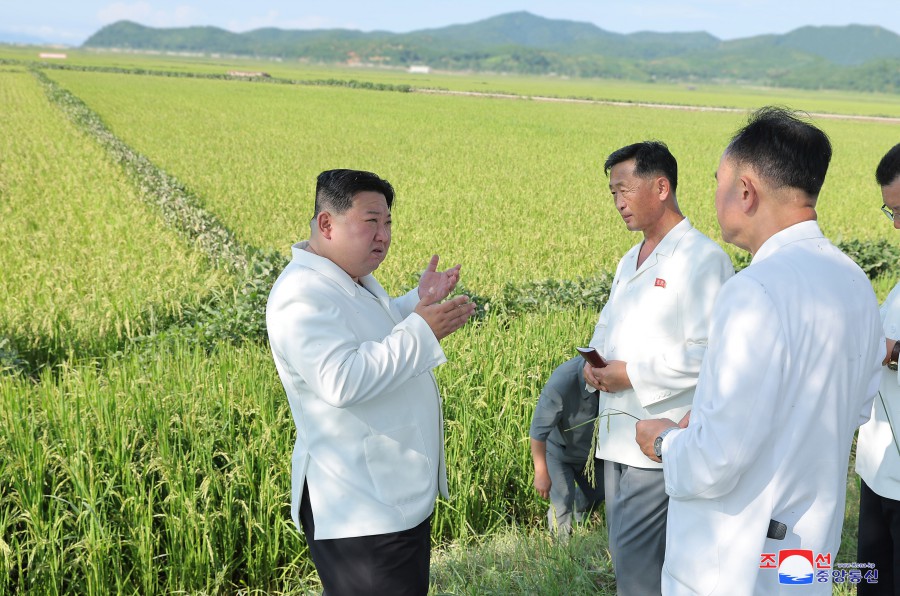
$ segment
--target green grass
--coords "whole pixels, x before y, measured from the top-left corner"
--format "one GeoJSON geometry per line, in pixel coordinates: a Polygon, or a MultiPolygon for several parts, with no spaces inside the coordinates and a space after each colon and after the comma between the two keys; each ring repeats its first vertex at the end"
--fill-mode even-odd
{"type": "Polygon", "coordinates": [[[0,441],[0,534],[5,542],[0,550],[7,573],[0,576],[0,592],[103,594],[120,591],[127,593],[232,592],[243,585],[266,591],[271,587],[287,590],[302,586],[310,567],[289,516],[286,502],[292,422],[267,350],[256,346],[236,348],[225,345],[215,354],[178,345],[161,352],[127,356],[100,369],[90,365],[67,366],[56,371],[46,370],[38,382],[0,376],[0,420],[6,431],[0,441]]]}
{"type": "MultiPolygon", "coordinates": [[[[102,115],[115,133],[204,197],[207,206],[245,242],[286,252],[290,244],[307,235],[316,173],[335,166],[372,170],[392,181],[397,189],[393,254],[379,272],[387,288],[395,290],[409,283],[409,272],[420,270],[433,250],[452,262],[461,262],[468,287],[491,294],[506,280],[528,281],[552,277],[588,276],[614,267],[618,258],[639,239],[624,229],[610,200],[601,164],[609,152],[625,144],[650,137],[667,141],[680,163],[678,197],[684,211],[700,230],[718,239],[713,203],[715,168],[730,134],[744,121],[744,115],[421,95],[332,88],[289,87],[235,82],[54,71],[48,74],[102,115]]],[[[836,237],[881,238],[891,232],[879,219],[877,187],[871,182],[873,164],[895,141],[898,125],[823,120],[819,123],[831,134],[836,147],[834,162],[820,201],[820,217],[826,233],[836,237]]]]}
{"type": "MultiPolygon", "coordinates": [[[[70,357],[34,378],[0,376],[0,593],[232,593],[301,594],[319,589],[302,536],[293,529],[288,508],[290,452],[295,437],[291,416],[266,345],[221,341],[210,353],[175,336],[133,345],[122,342],[232,279],[214,271],[138,200],[139,191],[95,144],[75,130],[46,100],[34,79],[19,66],[0,67],[0,124],[0,252],[11,266],[0,269],[0,330],[72,351],[70,357]],[[105,357],[125,344],[124,354],[105,357]]],[[[681,164],[679,199],[696,226],[718,239],[712,200],[717,158],[742,115],[437,96],[177,78],[52,71],[48,74],[86,101],[123,140],[185,183],[243,242],[283,251],[306,234],[315,174],[330,167],[361,167],[387,176],[398,188],[392,254],[378,275],[392,292],[406,286],[435,250],[447,265],[462,261],[465,284],[493,296],[506,284],[607,272],[638,237],[625,231],[614,212],[600,165],[611,149],[646,137],[668,141],[681,164]]],[[[534,403],[551,370],[590,337],[597,313],[572,309],[505,317],[494,314],[445,340],[449,362],[436,370],[444,401],[450,501],[438,500],[434,521],[433,594],[613,594],[602,518],[563,546],[549,540],[542,529],[546,507],[533,492],[527,431],[534,403]]],[[[819,206],[823,229],[834,238],[893,238],[871,172],[884,150],[896,141],[897,125],[822,120],[835,145],[835,159],[819,206]]],[[[854,560],[857,492],[851,474],[841,561],[854,560]]],[[[874,283],[882,297],[895,281],[884,277],[874,283]]],[[[184,59],[185,70],[202,67],[184,59]]]]}
{"type": "Polygon", "coordinates": [[[20,351],[64,355],[68,350],[83,354],[102,354],[120,344],[124,339],[144,333],[161,320],[173,316],[183,303],[190,303],[226,278],[208,268],[204,260],[161,224],[156,214],[138,202],[137,193],[118,168],[110,163],[94,141],[79,134],[46,99],[33,77],[26,73],[0,72],[0,129],[0,251],[5,265],[0,269],[0,335],[12,336],[20,351]]]}
{"type": "Polygon", "coordinates": [[[567,543],[558,543],[542,528],[511,526],[497,530],[488,536],[437,548],[432,555],[431,579],[432,587],[429,593],[435,595],[504,595],[610,595],[615,595],[615,580],[609,556],[605,525],[601,514],[595,514],[594,520],[575,529],[567,543]]]}
{"type": "MultiPolygon", "coordinates": [[[[303,539],[293,528],[288,507],[290,454],[294,439],[293,422],[267,348],[250,342],[239,348],[224,342],[213,354],[181,343],[168,343],[142,352],[137,350],[101,364],[71,364],[44,371],[38,380],[0,375],[0,468],[0,566],[8,572],[0,578],[0,592],[104,594],[109,590],[140,593],[231,592],[238,588],[294,593],[308,585],[312,571],[303,539]]],[[[494,318],[455,335],[446,348],[451,363],[437,369],[445,404],[451,501],[439,501],[434,520],[435,537],[443,541],[459,538],[472,540],[508,526],[511,520],[527,526],[541,522],[546,507],[532,495],[527,439],[528,421],[546,370],[571,354],[570,334],[587,329],[593,313],[560,312],[523,317],[511,323],[494,318]],[[489,345],[498,347],[487,359],[489,345]]]]}
{"type": "MultiPolygon", "coordinates": [[[[250,342],[239,348],[224,342],[212,353],[176,342],[143,353],[136,351],[100,365],[86,363],[45,370],[39,380],[0,376],[0,442],[0,564],[0,593],[235,593],[301,594],[318,588],[302,536],[293,528],[289,512],[289,456],[295,429],[267,348],[250,342]]],[[[545,504],[534,494],[526,435],[532,409],[549,369],[571,354],[570,342],[582,341],[595,314],[560,312],[524,316],[511,322],[493,318],[454,335],[445,347],[450,361],[437,370],[445,404],[450,501],[439,500],[433,524],[436,543],[432,582],[434,594],[614,593],[602,520],[561,547],[545,538],[545,504]]],[[[855,497],[850,492],[841,560],[854,561],[855,497]]]]}

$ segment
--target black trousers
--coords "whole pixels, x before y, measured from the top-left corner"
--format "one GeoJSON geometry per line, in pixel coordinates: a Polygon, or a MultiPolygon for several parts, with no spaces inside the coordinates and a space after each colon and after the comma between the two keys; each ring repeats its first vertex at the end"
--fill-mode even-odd
{"type": "Polygon", "coordinates": [[[872,491],[861,479],[857,561],[861,563],[874,563],[878,573],[878,584],[869,583],[864,580],[858,584],[858,596],[887,596],[900,595],[900,501],[883,497],[872,491]]]}
{"type": "Polygon", "coordinates": [[[428,592],[429,580],[431,540],[430,535],[430,517],[415,527],[408,530],[385,534],[335,539],[315,540],[315,526],[307,489],[304,485],[300,511],[301,524],[309,546],[310,553],[324,588],[323,596],[425,596],[428,592]]]}

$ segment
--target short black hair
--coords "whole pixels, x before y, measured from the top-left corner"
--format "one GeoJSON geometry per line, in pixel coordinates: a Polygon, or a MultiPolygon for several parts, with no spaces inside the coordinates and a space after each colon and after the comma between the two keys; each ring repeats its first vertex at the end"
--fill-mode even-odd
{"type": "Polygon", "coordinates": [[[383,194],[386,200],[389,211],[394,199],[394,189],[390,183],[373,173],[365,171],[345,169],[334,169],[320,173],[317,178],[314,213],[314,219],[322,210],[328,210],[336,214],[342,214],[352,207],[354,196],[359,193],[368,191],[383,194]]]}
{"type": "Polygon", "coordinates": [[[777,188],[788,187],[801,189],[813,198],[817,197],[824,182],[832,154],[832,148],[828,137],[823,131],[811,124],[800,119],[793,111],[780,107],[766,106],[753,113],[744,127],[733,136],[725,152],[727,156],[738,164],[749,165],[777,188]]]}
{"type": "Polygon", "coordinates": [[[607,176],[612,168],[620,163],[633,159],[635,160],[635,174],[643,178],[656,175],[662,175],[668,179],[673,194],[677,187],[677,161],[664,142],[656,141],[644,141],[620,148],[609,155],[604,164],[604,171],[607,176]]]}
{"type": "Polygon", "coordinates": [[[880,186],[884,187],[889,185],[896,181],[900,175],[900,142],[889,150],[883,157],[879,163],[876,170],[876,180],[880,186]]]}

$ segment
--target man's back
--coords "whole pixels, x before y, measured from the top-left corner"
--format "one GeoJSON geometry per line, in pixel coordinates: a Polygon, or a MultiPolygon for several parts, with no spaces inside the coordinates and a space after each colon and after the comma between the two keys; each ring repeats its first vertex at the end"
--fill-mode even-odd
{"type": "Polygon", "coordinates": [[[864,272],[823,237],[815,222],[803,222],[778,233],[760,248],[751,265],[724,285],[714,310],[708,355],[699,380],[689,430],[672,443],[673,457],[664,454],[670,503],[670,536],[680,547],[667,552],[664,584],[676,594],[686,587],[696,591],[735,594],[776,592],[780,582],[775,570],[760,569],[761,555],[785,549],[806,549],[833,559],[839,546],[849,452],[854,431],[871,407],[883,350],[876,299],[864,272]],[[701,541],[709,555],[717,557],[719,569],[729,569],[729,577],[712,577],[702,555],[691,560],[689,553],[693,541],[701,541]],[[788,532],[783,540],[765,539],[770,519],[785,524],[788,532]],[[702,534],[688,528],[700,519],[708,526],[702,534]]]}

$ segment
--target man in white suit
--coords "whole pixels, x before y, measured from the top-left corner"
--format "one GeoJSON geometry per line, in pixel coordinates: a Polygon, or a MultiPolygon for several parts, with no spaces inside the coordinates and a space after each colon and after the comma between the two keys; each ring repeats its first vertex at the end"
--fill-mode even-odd
{"type": "Polygon", "coordinates": [[[642,242],[631,249],[619,262],[608,301],[603,307],[590,344],[610,362],[603,368],[583,367],[586,382],[600,391],[600,420],[596,456],[604,461],[605,502],[610,547],[618,595],[650,596],[660,593],[660,577],[664,555],[667,502],[661,465],[647,460],[634,442],[634,420],[657,416],[680,417],[689,409],[706,346],[710,313],[719,288],[733,273],[732,261],[718,245],[694,228],[681,212],[676,199],[677,162],[664,143],[647,141],[626,146],[612,153],[604,163],[614,203],[628,230],[642,234],[642,242]]]}
{"type": "Polygon", "coordinates": [[[885,349],[875,295],[863,271],[824,237],[816,222],[816,205],[831,156],[831,145],[825,133],[782,108],[763,108],[733,137],[718,165],[715,205],[724,240],[752,253],[752,263],[726,283],[717,299],[711,322],[709,344],[688,420],[647,420],[637,423],[636,439],[649,459],[663,463],[669,505],[665,563],[662,578],[664,594],[712,594],[734,596],[757,594],[832,594],[831,578],[843,521],[848,460],[855,429],[869,417],[885,349]]]}
{"type": "Polygon", "coordinates": [[[447,496],[440,397],[432,369],[447,361],[438,341],[462,327],[475,310],[465,295],[443,301],[457,284],[460,266],[437,272],[438,256],[433,256],[416,290],[392,300],[371,274],[386,258],[391,240],[391,208],[395,192],[388,182],[369,172],[331,169],[318,176],[310,239],[292,246],[293,258],[273,286],[266,309],[268,333],[276,367],[285,388],[298,433],[292,457],[292,518],[302,528],[327,595],[425,595],[429,586],[430,521],[438,491],[447,496]]]}
{"type": "MultiPolygon", "coordinates": [[[[883,331],[887,337],[886,341],[879,394],[874,401],[871,419],[859,429],[856,455],[856,470],[861,479],[859,513],[857,562],[874,564],[874,569],[863,570],[864,577],[858,586],[858,596],[888,596],[900,593],[900,440],[900,373],[897,368],[900,356],[900,301],[900,283],[892,289],[881,308],[883,331]],[[877,571],[877,583],[872,581],[877,571]]],[[[900,229],[900,144],[897,144],[884,155],[876,170],[876,179],[881,188],[883,201],[882,210],[891,221],[895,229],[900,229]]]]}

